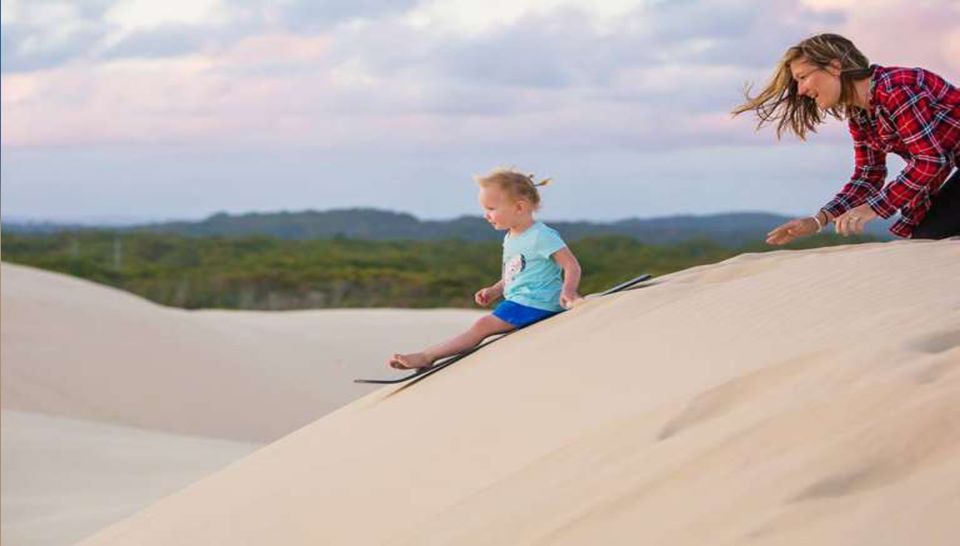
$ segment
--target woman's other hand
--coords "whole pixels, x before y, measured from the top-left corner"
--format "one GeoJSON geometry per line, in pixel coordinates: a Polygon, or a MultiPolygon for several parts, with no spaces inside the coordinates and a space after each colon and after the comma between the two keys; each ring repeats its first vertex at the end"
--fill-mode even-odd
{"type": "Polygon", "coordinates": [[[879,216],[869,205],[865,204],[854,208],[839,216],[836,221],[836,232],[842,235],[847,236],[862,233],[866,224],[879,216]]]}

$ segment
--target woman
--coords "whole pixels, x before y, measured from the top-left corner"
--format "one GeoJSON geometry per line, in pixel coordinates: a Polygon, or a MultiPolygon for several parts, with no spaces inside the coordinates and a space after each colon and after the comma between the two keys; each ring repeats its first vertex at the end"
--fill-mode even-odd
{"type": "Polygon", "coordinates": [[[767,237],[767,243],[780,245],[817,232],[833,221],[838,233],[848,235],[862,232],[865,225],[878,216],[887,218],[899,211],[901,216],[890,231],[901,237],[938,239],[960,234],[960,172],[955,171],[960,153],[960,90],[932,72],[919,68],[885,67],[871,64],[849,39],[833,34],[822,34],[806,39],[787,50],[766,88],[735,109],[733,115],[753,110],[759,118],[758,128],[767,123],[776,123],[778,140],[787,129],[803,139],[830,115],[839,119],[847,119],[854,146],[856,166],[851,179],[834,198],[812,216],[792,220],[772,230],[767,237]],[[899,154],[907,162],[903,171],[884,188],[886,153],[899,154]]]}

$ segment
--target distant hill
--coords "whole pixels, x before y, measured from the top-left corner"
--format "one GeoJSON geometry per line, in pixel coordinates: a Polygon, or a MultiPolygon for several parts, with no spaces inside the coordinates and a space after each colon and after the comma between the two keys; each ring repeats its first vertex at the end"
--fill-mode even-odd
{"type": "MultiPolygon", "coordinates": [[[[128,226],[86,226],[24,223],[4,224],[3,230],[13,233],[55,232],[82,229],[108,229],[120,231],[141,231],[192,236],[238,236],[263,235],[292,240],[343,238],[373,240],[433,240],[456,239],[471,241],[499,240],[503,235],[493,230],[482,217],[465,216],[448,220],[421,220],[410,214],[367,208],[321,211],[253,213],[235,215],[219,213],[201,221],[180,221],[128,226]]],[[[757,212],[741,212],[707,215],[683,215],[644,219],[636,218],[604,223],[580,221],[546,221],[561,232],[566,239],[574,240],[589,236],[606,235],[627,236],[648,244],[668,244],[693,239],[707,239],[728,245],[738,245],[762,239],[770,229],[790,218],[782,215],[757,212]]],[[[885,225],[875,221],[871,226],[870,235],[889,238],[885,225]]]]}

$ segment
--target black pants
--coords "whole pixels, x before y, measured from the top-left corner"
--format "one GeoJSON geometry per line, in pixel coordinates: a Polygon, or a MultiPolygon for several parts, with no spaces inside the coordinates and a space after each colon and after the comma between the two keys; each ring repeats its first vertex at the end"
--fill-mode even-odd
{"type": "Polygon", "coordinates": [[[956,170],[944,183],[939,191],[932,199],[931,207],[921,222],[913,231],[912,238],[917,239],[940,239],[960,235],[960,170],[956,170]]]}

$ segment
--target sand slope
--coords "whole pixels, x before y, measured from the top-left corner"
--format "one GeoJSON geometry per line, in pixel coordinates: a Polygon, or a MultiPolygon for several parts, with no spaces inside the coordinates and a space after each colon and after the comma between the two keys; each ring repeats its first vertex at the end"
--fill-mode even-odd
{"type": "Polygon", "coordinates": [[[590,303],[512,337],[410,388],[386,388],[360,399],[83,542],[88,545],[251,544],[449,544],[864,545],[957,543],[960,501],[960,241],[891,243],[745,256],[664,277],[657,285],[590,303]]]}
{"type": "Polygon", "coordinates": [[[351,382],[354,377],[385,372],[385,359],[392,351],[412,349],[458,331],[480,316],[477,310],[348,310],[276,312],[187,311],[159,306],[134,295],[64,275],[2,263],[2,297],[0,399],[4,408],[129,425],[184,434],[259,442],[273,440],[372,390],[351,382]]]}
{"type": "Polygon", "coordinates": [[[113,425],[7,410],[2,410],[2,462],[0,476],[0,541],[5,546],[54,546],[72,544],[106,525],[113,523],[250,453],[259,446],[253,444],[160,433],[113,425]]]}

